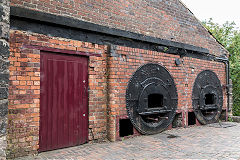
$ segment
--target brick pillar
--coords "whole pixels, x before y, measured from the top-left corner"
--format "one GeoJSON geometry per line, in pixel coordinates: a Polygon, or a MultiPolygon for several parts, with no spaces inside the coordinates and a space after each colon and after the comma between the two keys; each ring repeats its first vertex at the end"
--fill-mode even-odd
{"type": "Polygon", "coordinates": [[[113,105],[113,101],[112,99],[114,98],[112,94],[112,83],[114,82],[114,78],[111,78],[111,74],[110,76],[112,66],[114,62],[113,63],[113,58],[116,53],[116,46],[111,44],[108,44],[107,54],[107,76],[108,74],[107,81],[107,106],[108,104],[107,111],[107,136],[108,140],[113,141],[117,140],[116,139],[116,116],[114,110],[112,106],[113,105]]]}
{"type": "Polygon", "coordinates": [[[9,22],[10,4],[9,0],[0,0],[0,159],[5,159],[6,155],[6,148],[7,144],[6,139],[7,117],[8,109],[8,91],[9,71],[8,69],[9,63],[8,59],[9,55],[9,30],[10,24],[9,22]]]}

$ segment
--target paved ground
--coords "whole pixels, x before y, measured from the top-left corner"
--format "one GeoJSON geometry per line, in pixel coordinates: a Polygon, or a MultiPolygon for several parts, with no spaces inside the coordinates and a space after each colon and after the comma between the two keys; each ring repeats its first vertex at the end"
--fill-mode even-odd
{"type": "Polygon", "coordinates": [[[33,157],[24,157],[20,159],[72,159],[95,160],[93,159],[102,160],[100,159],[109,160],[116,160],[121,159],[134,160],[143,159],[141,160],[164,159],[227,159],[225,160],[234,159],[240,159],[240,123],[223,123],[222,128],[217,124],[213,124],[206,126],[196,126],[188,128],[184,128],[169,130],[162,133],[156,135],[146,136],[141,136],[116,142],[96,144],[87,144],[75,147],[42,153],[37,156],[33,157]]]}
{"type": "Polygon", "coordinates": [[[2,136],[1,134],[0,139],[0,160],[2,160],[6,159],[5,156],[6,158],[5,152],[7,143],[6,140],[6,136],[2,136]]]}

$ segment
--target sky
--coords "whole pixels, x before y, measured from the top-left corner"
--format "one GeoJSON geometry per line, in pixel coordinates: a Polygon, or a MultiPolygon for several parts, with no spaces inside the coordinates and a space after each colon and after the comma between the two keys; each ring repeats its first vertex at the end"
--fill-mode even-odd
{"type": "Polygon", "coordinates": [[[207,20],[210,18],[212,18],[214,23],[215,22],[221,24],[225,23],[227,21],[232,22],[233,20],[236,24],[236,27],[240,28],[240,0],[181,0],[193,13],[200,21],[207,20]]]}

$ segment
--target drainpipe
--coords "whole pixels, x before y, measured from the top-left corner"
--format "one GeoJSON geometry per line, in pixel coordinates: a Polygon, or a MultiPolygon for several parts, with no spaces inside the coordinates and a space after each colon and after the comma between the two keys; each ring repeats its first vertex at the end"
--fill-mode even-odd
{"type": "Polygon", "coordinates": [[[231,111],[230,104],[230,94],[229,90],[230,92],[230,86],[231,88],[230,83],[230,69],[229,60],[226,56],[224,57],[216,57],[215,59],[218,61],[225,63],[226,69],[226,81],[227,85],[226,83],[227,95],[227,111],[229,112],[231,111]]]}

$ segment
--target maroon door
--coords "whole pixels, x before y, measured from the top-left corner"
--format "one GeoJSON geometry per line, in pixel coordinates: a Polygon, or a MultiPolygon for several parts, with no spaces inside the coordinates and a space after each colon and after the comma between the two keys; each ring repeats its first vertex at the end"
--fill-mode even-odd
{"type": "Polygon", "coordinates": [[[88,85],[88,70],[87,72],[88,65],[88,59],[85,57],[75,56],[62,54],[58,54],[45,52],[41,52],[41,78],[40,107],[40,128],[39,151],[45,151],[50,150],[82,144],[88,141],[88,95],[87,91],[88,85]]]}

